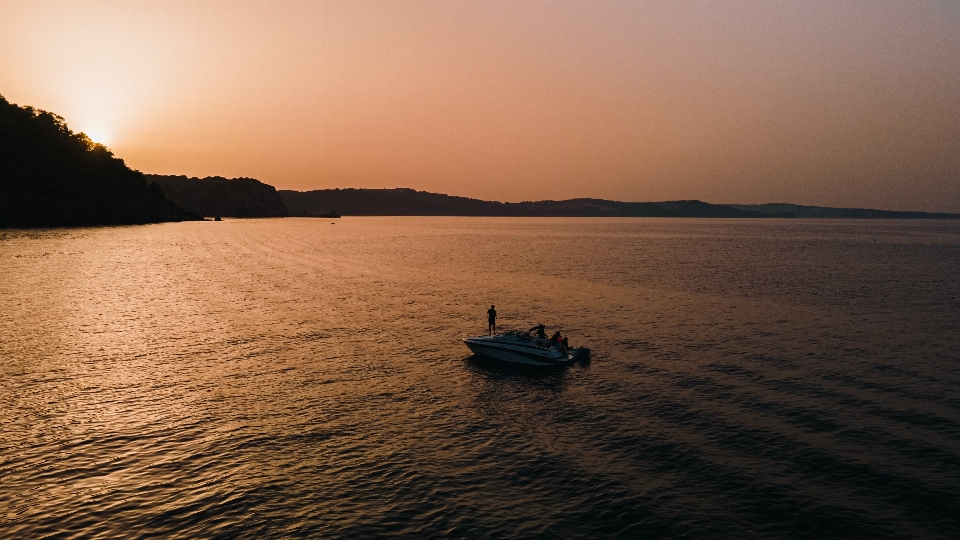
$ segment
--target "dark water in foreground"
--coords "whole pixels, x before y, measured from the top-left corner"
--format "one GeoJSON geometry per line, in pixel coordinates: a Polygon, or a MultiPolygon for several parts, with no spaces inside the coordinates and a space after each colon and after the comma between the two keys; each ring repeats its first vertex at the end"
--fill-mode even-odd
{"type": "Polygon", "coordinates": [[[0,537],[368,537],[381,535],[527,537],[958,538],[960,520],[960,223],[605,219],[349,218],[338,221],[299,219],[250,220],[50,231],[0,231],[0,537]],[[472,360],[459,339],[485,330],[485,309],[496,302],[502,326],[526,328],[541,321],[595,352],[592,364],[546,374],[512,372],[472,360]]]}

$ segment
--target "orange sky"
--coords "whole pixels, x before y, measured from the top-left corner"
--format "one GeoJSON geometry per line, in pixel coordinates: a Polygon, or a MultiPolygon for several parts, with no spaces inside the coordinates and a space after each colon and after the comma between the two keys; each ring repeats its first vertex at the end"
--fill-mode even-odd
{"type": "Polygon", "coordinates": [[[72,127],[104,143],[131,166],[150,173],[255,177],[280,188],[403,187],[506,201],[593,197],[640,201],[695,198],[712,202],[772,202],[960,212],[960,1],[861,2],[419,1],[170,1],[0,0],[0,93],[13,102],[61,113],[72,127]]]}

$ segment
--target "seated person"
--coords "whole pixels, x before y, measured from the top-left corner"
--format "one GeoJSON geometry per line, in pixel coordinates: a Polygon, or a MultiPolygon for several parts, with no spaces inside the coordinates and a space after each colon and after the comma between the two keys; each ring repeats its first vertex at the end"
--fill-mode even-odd
{"type": "Polygon", "coordinates": [[[554,346],[560,343],[561,343],[561,335],[560,331],[558,331],[550,338],[550,342],[552,346],[554,346]]]}

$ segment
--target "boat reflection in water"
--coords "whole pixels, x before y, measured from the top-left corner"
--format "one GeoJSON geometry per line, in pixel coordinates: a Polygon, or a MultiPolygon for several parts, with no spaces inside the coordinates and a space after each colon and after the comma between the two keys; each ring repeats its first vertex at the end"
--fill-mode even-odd
{"type": "Polygon", "coordinates": [[[475,354],[514,364],[536,367],[558,367],[570,364],[574,362],[589,359],[590,352],[588,348],[582,347],[578,348],[566,347],[561,343],[557,343],[550,340],[531,336],[528,332],[511,330],[494,336],[478,336],[465,338],[464,343],[475,354]]]}

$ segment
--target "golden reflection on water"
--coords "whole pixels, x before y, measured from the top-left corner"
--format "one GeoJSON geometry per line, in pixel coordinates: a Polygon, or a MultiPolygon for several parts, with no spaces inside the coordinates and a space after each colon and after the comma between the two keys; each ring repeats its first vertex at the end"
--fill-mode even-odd
{"type": "Polygon", "coordinates": [[[759,530],[788,531],[793,515],[764,508],[771,492],[827,522],[859,519],[864,531],[948,531],[951,517],[937,513],[952,505],[960,417],[947,389],[958,381],[956,320],[946,315],[957,308],[956,251],[960,234],[951,224],[857,224],[692,220],[589,220],[432,218],[346,218],[332,228],[325,220],[279,219],[0,233],[0,333],[3,349],[0,384],[0,532],[17,536],[76,531],[76,537],[111,536],[132,526],[166,536],[383,534],[544,535],[560,522],[567,530],[627,535],[640,522],[669,536],[691,531],[722,535],[756,522],[759,530]],[[461,337],[485,331],[485,307],[497,303],[501,328],[556,327],[596,353],[593,363],[550,374],[521,373],[469,359],[461,337]],[[917,504],[896,505],[889,496],[912,486],[917,504]],[[939,502],[922,499],[923,492],[939,489],[948,494],[939,502]],[[866,462],[877,477],[847,464],[866,462]]]}

